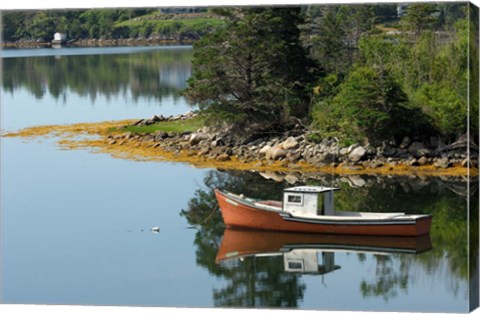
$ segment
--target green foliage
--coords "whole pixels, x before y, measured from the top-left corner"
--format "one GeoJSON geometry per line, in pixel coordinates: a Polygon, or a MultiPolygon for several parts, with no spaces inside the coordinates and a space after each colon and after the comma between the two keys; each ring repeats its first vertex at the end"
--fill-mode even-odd
{"type": "Polygon", "coordinates": [[[479,67],[480,69],[479,60],[479,13],[478,9],[472,8],[470,4],[469,23],[468,27],[469,31],[469,81],[468,79],[470,92],[469,95],[469,104],[470,114],[469,118],[470,122],[470,134],[476,139],[476,143],[478,143],[479,129],[479,91],[480,87],[479,76],[479,67]]]}
{"type": "MultiPolygon", "coordinates": [[[[319,17],[315,16],[310,16],[310,22],[314,25],[318,24],[318,29],[314,31],[309,40],[311,45],[314,58],[329,72],[333,72],[343,74],[347,73],[356,60],[358,51],[357,46],[362,35],[372,31],[375,19],[373,6],[369,5],[343,5],[341,6],[326,6],[321,8],[318,13],[319,17]]],[[[317,26],[309,26],[312,28],[317,26]]]]}
{"type": "MultiPolygon", "coordinates": [[[[434,4],[410,5],[407,15],[401,19],[401,23],[406,31],[397,35],[366,33],[358,42],[360,56],[356,59],[357,65],[350,69],[346,77],[348,81],[334,89],[328,89],[317,97],[312,115],[314,128],[347,141],[360,140],[363,135],[370,140],[379,138],[367,130],[378,128],[375,133],[387,139],[391,137],[399,137],[409,134],[422,137],[426,137],[433,133],[443,136],[447,141],[455,140],[458,136],[466,133],[467,124],[468,56],[468,19],[459,19],[454,22],[454,18],[462,16],[465,5],[455,5],[454,13],[448,14],[434,4]],[[368,97],[378,97],[386,90],[375,82],[389,82],[381,80],[374,79],[369,72],[358,70],[365,67],[373,69],[379,73],[385,73],[395,85],[394,89],[403,94],[401,105],[382,109],[379,113],[372,104],[376,102],[368,97]],[[441,23],[437,19],[439,10],[443,12],[441,23]],[[405,119],[412,114],[415,119],[405,119]],[[388,132],[395,127],[395,132],[388,132]],[[381,131],[386,127],[386,132],[381,131]],[[365,103],[371,104],[365,107],[365,103]]],[[[474,135],[478,133],[478,123],[474,122],[471,130],[474,135]]],[[[329,84],[322,83],[322,90],[329,84]]],[[[471,113],[478,112],[475,106],[471,113]]]]}
{"type": "Polygon", "coordinates": [[[53,18],[49,14],[41,11],[36,14],[32,21],[30,28],[30,33],[33,38],[38,39],[50,40],[53,39],[53,35],[55,31],[55,27],[53,18]]]}
{"type": "Polygon", "coordinates": [[[452,139],[466,132],[467,109],[468,43],[468,29],[466,20],[460,20],[456,24],[449,37],[442,42],[436,33],[428,31],[422,33],[414,44],[405,42],[399,47],[393,47],[392,52],[396,49],[398,53],[390,59],[393,65],[392,69],[401,82],[404,89],[407,93],[411,104],[420,109],[431,118],[433,125],[437,131],[448,139],[452,139]]]}
{"type": "Polygon", "coordinates": [[[129,132],[133,133],[144,134],[153,133],[157,131],[170,132],[180,133],[187,132],[192,132],[196,131],[204,126],[204,118],[201,117],[191,118],[192,119],[172,121],[158,122],[150,125],[140,126],[129,126],[119,129],[116,128],[109,131],[113,132],[120,131],[125,132],[129,132]]]}
{"type": "Polygon", "coordinates": [[[401,22],[404,29],[411,31],[417,36],[424,30],[432,30],[438,19],[434,14],[437,10],[436,4],[426,3],[415,3],[408,6],[407,12],[401,22]]]}
{"type": "Polygon", "coordinates": [[[421,117],[420,113],[406,105],[407,97],[400,87],[387,72],[368,66],[354,68],[341,86],[339,93],[332,99],[319,102],[315,106],[313,115],[315,128],[321,131],[325,136],[336,136],[345,142],[360,141],[367,139],[372,143],[376,143],[386,139],[396,139],[409,134],[414,130],[410,129],[416,125],[409,120],[418,121],[421,117]]]}
{"type": "Polygon", "coordinates": [[[151,35],[165,36],[170,37],[178,37],[197,38],[213,31],[223,25],[223,21],[217,18],[213,18],[199,17],[200,18],[177,19],[140,20],[128,20],[115,24],[114,28],[113,28],[118,37],[123,38],[135,37],[139,36],[148,37],[151,35]]]}
{"type": "Polygon", "coordinates": [[[152,11],[147,9],[91,9],[87,10],[55,11],[7,12],[3,14],[4,41],[12,41],[23,39],[42,39],[46,41],[52,40],[54,32],[61,32],[66,33],[69,39],[99,38],[108,39],[114,38],[147,37],[155,35],[175,37],[186,36],[194,39],[212,31],[222,24],[222,20],[202,15],[196,15],[192,13],[184,18],[176,18],[175,14],[166,15],[160,13],[156,10],[152,11]]]}
{"type": "Polygon", "coordinates": [[[193,101],[199,103],[202,110],[208,113],[212,123],[227,121],[246,130],[247,126],[265,130],[284,129],[290,117],[303,118],[307,116],[309,103],[307,89],[314,79],[310,72],[315,69],[314,64],[308,57],[299,40],[300,31],[297,26],[302,20],[298,8],[233,8],[215,11],[226,18],[226,26],[214,33],[207,35],[194,44],[193,76],[189,79],[189,86],[185,94],[193,101]]]}

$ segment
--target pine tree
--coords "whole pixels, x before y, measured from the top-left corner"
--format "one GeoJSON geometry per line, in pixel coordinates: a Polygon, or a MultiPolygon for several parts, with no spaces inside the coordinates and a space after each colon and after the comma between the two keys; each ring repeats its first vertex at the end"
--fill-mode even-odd
{"type": "Polygon", "coordinates": [[[193,75],[189,80],[189,85],[185,94],[193,101],[200,104],[201,111],[208,114],[211,123],[227,122],[232,126],[239,126],[245,131],[247,126],[253,131],[277,131],[285,128],[292,117],[303,118],[309,114],[309,92],[314,76],[311,70],[315,68],[314,63],[307,57],[307,53],[300,43],[300,32],[297,26],[302,22],[299,8],[231,8],[215,10],[227,21],[225,27],[219,31],[205,36],[194,45],[193,75]]]}

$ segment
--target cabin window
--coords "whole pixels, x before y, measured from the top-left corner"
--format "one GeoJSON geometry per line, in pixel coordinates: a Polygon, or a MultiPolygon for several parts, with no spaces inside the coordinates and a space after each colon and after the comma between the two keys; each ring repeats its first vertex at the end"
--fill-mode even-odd
{"type": "Polygon", "coordinates": [[[303,269],[303,263],[300,261],[289,261],[287,266],[288,270],[297,271],[302,271],[303,269]]]}
{"type": "Polygon", "coordinates": [[[292,194],[294,195],[288,195],[287,200],[288,203],[298,204],[302,204],[303,200],[302,195],[296,195],[292,194]]]}

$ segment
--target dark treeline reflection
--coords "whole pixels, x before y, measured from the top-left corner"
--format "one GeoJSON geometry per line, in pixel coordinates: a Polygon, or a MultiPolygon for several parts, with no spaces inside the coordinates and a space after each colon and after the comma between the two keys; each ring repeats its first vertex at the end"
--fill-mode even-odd
{"type": "MultiPolygon", "coordinates": [[[[393,211],[412,213],[429,213],[434,216],[430,236],[433,249],[420,255],[395,253],[389,255],[356,253],[359,263],[374,263],[375,276],[365,278],[359,282],[345,283],[358,285],[358,291],[364,298],[379,297],[387,301],[397,296],[401,291],[408,292],[409,286],[414,283],[419,271],[431,276],[439,277],[450,292],[461,297],[459,288],[475,271],[473,263],[468,270],[468,236],[467,183],[446,181],[434,178],[427,180],[408,177],[364,177],[366,184],[361,187],[352,187],[346,177],[319,177],[306,179],[296,184],[331,185],[342,187],[335,195],[336,210],[370,211],[388,212],[393,211]]],[[[216,306],[267,307],[297,307],[307,288],[301,280],[301,274],[289,273],[284,270],[282,258],[278,256],[256,258],[251,256],[225,267],[215,263],[215,258],[223,236],[224,226],[213,191],[214,187],[262,199],[281,199],[282,191],[289,184],[265,179],[257,173],[234,171],[227,172],[211,170],[204,179],[205,187],[197,190],[195,194],[181,214],[197,231],[195,240],[197,265],[205,268],[212,274],[227,281],[222,289],[214,289],[213,294],[216,306]]],[[[470,228],[478,229],[478,212],[470,213],[472,219],[470,228]]],[[[473,183],[470,188],[472,199],[478,198],[478,183],[473,183]]],[[[477,249],[472,249],[470,255],[477,255],[477,249]]]]}
{"type": "Polygon", "coordinates": [[[134,100],[143,97],[160,100],[164,97],[180,98],[180,91],[186,87],[186,81],[191,73],[191,67],[192,49],[167,49],[147,52],[124,54],[107,54],[72,56],[55,56],[41,57],[7,58],[3,60],[3,88],[5,92],[13,92],[17,89],[24,88],[39,99],[49,93],[54,99],[67,98],[70,93],[75,93],[81,96],[87,96],[93,99],[100,95],[110,98],[130,94],[134,100]]]}

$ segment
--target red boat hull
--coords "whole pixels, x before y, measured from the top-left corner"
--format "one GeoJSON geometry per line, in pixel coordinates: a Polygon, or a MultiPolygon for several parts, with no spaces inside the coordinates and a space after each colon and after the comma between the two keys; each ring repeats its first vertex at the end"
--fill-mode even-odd
{"type": "Polygon", "coordinates": [[[237,200],[233,201],[225,194],[219,190],[215,190],[216,197],[219,204],[224,222],[228,228],[242,228],[262,230],[314,233],[339,234],[373,235],[390,236],[418,236],[429,232],[432,218],[431,216],[425,216],[411,221],[411,223],[400,222],[397,224],[393,222],[386,224],[382,222],[365,224],[343,224],[338,222],[334,224],[326,223],[311,223],[287,220],[277,212],[255,208],[242,203],[237,200]]]}

